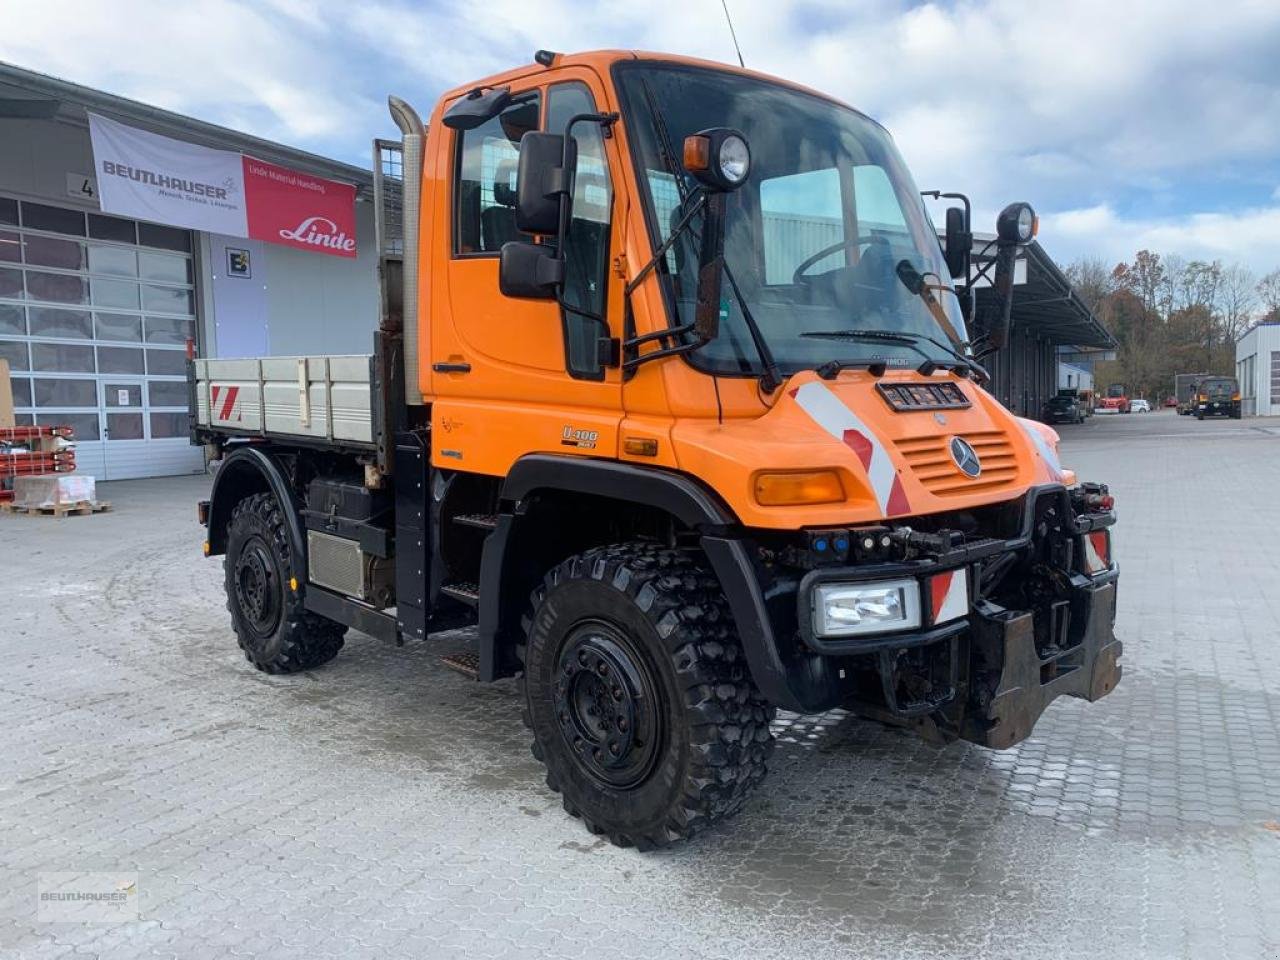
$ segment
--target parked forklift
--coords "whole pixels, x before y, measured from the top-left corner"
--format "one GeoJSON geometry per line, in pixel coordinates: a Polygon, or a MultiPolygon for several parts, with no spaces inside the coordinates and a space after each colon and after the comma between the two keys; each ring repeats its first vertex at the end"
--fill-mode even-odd
{"type": "Polygon", "coordinates": [[[841,707],[941,742],[960,739],[1000,750],[1020,743],[1055,697],[1102,698],[1119,682],[1121,645],[1113,633],[1118,569],[1112,555],[1113,501],[1105,485],[1082,482],[1060,463],[1053,429],[1012,415],[989,394],[982,359],[1007,341],[1015,260],[1038,228],[1032,208],[1016,202],[999,214],[995,261],[975,273],[968,200],[946,211],[945,247],[888,133],[872,119],[825,95],[760,73],[682,58],[624,52],[538,53],[531,64],[445,93],[425,127],[408,103],[390,98],[402,139],[402,181],[377,168],[379,210],[402,194],[404,223],[380,214],[382,309],[371,355],[193,360],[192,436],[219,464],[210,498],[199,506],[207,556],[223,556],[230,621],[248,661],[267,674],[315,670],[338,655],[349,627],[393,643],[419,642],[444,629],[475,625],[475,651],[445,661],[479,682],[517,677],[533,751],[568,812],[615,844],[648,849],[689,837],[737,811],[766,774],[776,709],[811,715],[841,707]],[[972,287],[980,282],[995,289],[999,308],[976,316],[972,287]]]}

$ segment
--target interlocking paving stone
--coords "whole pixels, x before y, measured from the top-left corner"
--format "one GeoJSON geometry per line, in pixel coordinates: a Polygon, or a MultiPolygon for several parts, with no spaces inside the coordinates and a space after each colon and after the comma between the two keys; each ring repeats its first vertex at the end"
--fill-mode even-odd
{"type": "Polygon", "coordinates": [[[1062,430],[1064,460],[1084,477],[1110,481],[1121,512],[1114,545],[1122,567],[1117,631],[1125,642],[1125,677],[1117,692],[1097,705],[1058,700],[1023,745],[1001,754],[958,743],[941,749],[844,714],[778,718],[779,745],[770,778],[741,815],[691,843],[649,855],[612,848],[563,813],[529,753],[513,683],[479,686],[439,666],[438,657],[470,643],[466,632],[399,649],[354,634],[332,665],[297,677],[268,677],[252,670],[237,650],[222,603],[220,563],[201,559],[193,506],[208,485],[202,477],[102,485],[116,511],[82,519],[0,517],[0,574],[5,590],[0,654],[0,956],[25,958],[268,957],[896,957],[1254,958],[1280,956],[1280,669],[1276,655],[1280,626],[1280,433],[1271,422],[1194,421],[1164,413],[1095,420],[1062,430]],[[112,925],[36,923],[37,873],[66,870],[138,872],[142,920],[112,925]]]}

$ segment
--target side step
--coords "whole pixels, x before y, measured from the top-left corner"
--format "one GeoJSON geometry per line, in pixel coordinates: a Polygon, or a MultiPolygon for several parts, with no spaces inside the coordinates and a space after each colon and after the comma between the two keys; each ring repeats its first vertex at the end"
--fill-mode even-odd
{"type": "Polygon", "coordinates": [[[478,584],[466,582],[458,582],[440,586],[440,593],[473,607],[478,606],[480,597],[480,593],[478,584]]]}
{"type": "Polygon", "coordinates": [[[465,676],[472,680],[479,680],[479,654],[470,652],[459,652],[441,658],[441,662],[444,666],[465,676]]]}
{"type": "Polygon", "coordinates": [[[453,522],[460,525],[472,527],[484,530],[495,530],[498,523],[498,514],[462,514],[454,517],[453,522]]]}

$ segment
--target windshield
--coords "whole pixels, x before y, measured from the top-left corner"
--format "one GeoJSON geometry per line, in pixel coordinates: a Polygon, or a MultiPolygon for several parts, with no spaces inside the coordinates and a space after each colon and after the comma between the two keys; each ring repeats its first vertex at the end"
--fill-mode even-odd
{"type": "MultiPolygon", "coordinates": [[[[719,336],[692,355],[699,366],[720,373],[760,374],[761,366],[734,285],[760,329],[780,369],[787,373],[832,361],[885,360],[890,365],[917,366],[925,355],[938,362],[949,359],[944,345],[967,338],[938,240],[919,194],[886,132],[864,116],[814,95],[756,79],[709,69],[664,64],[626,63],[615,68],[655,245],[667,239],[697,196],[697,184],[679,165],[684,137],[710,127],[733,127],[743,132],[751,152],[750,175],[744,186],[727,195],[725,248],[726,280],[722,288],[719,336]],[[915,345],[853,335],[834,339],[812,335],[840,331],[888,331],[916,339],[915,345]],[[921,278],[936,302],[932,310],[920,292],[921,278]]],[[[696,219],[659,265],[678,323],[692,323],[695,304],[700,219],[696,219]]]]}
{"type": "Polygon", "coordinates": [[[1238,388],[1235,379],[1214,379],[1201,382],[1200,391],[1211,397],[1219,397],[1230,396],[1237,392],[1238,388]]]}
{"type": "Polygon", "coordinates": [[[1107,389],[1107,396],[1113,398],[1121,398],[1125,396],[1125,387],[1120,384],[1112,384],[1107,389]]]}

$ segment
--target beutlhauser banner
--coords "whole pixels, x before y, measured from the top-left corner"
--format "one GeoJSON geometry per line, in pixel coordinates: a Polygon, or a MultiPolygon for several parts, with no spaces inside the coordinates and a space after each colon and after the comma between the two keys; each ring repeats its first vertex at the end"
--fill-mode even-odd
{"type": "Polygon", "coordinates": [[[311,175],[240,154],[176,140],[90,113],[89,124],[102,211],[210,233],[250,238],[336,256],[356,257],[355,186],[311,175]]]}

